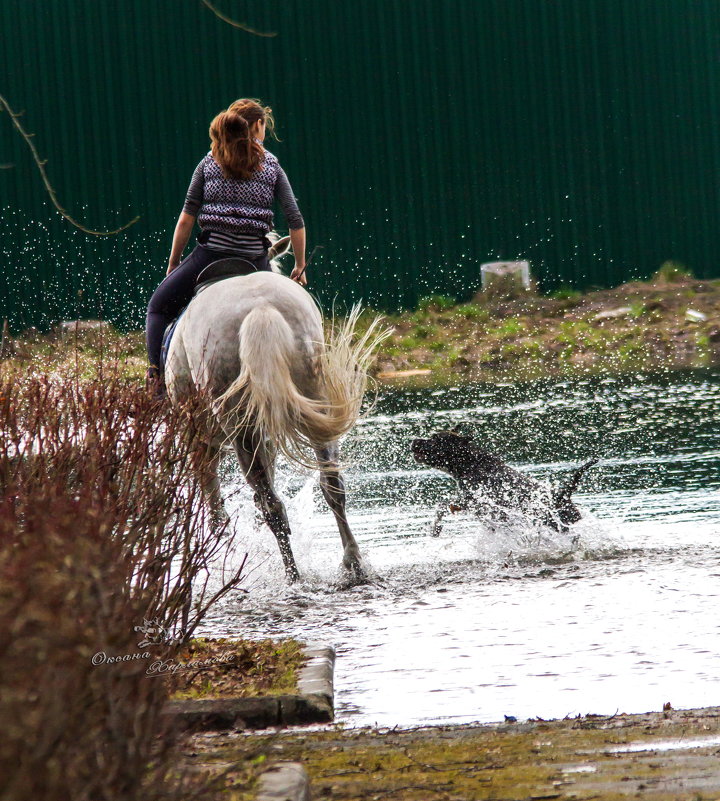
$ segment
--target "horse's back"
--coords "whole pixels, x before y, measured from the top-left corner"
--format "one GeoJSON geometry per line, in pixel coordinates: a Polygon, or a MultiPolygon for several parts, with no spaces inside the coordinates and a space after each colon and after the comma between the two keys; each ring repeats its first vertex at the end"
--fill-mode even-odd
{"type": "Polygon", "coordinates": [[[262,305],[269,305],[277,309],[287,321],[299,330],[311,327],[322,330],[322,322],[319,310],[309,294],[296,283],[285,276],[266,271],[225,279],[205,288],[190,304],[187,311],[196,319],[192,322],[196,326],[204,321],[208,326],[226,322],[241,323],[250,311],[262,305]]]}
{"type": "Polygon", "coordinates": [[[175,374],[189,369],[195,384],[210,384],[221,387],[227,379],[236,377],[239,367],[239,335],[243,323],[253,310],[268,308],[277,311],[288,326],[297,347],[298,367],[304,375],[310,366],[302,363],[311,360],[323,338],[322,319],[318,308],[310,295],[295,282],[284,276],[265,271],[226,279],[207,287],[192,300],[177,328],[168,356],[169,380],[173,380],[175,374]]]}

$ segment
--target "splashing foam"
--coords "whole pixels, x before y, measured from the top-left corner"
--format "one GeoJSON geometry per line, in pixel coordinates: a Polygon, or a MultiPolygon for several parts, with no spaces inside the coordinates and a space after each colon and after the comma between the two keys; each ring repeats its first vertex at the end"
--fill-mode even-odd
{"type": "Polygon", "coordinates": [[[519,567],[552,565],[611,557],[625,549],[621,539],[603,523],[588,515],[564,534],[546,526],[532,525],[522,513],[508,514],[506,521],[490,523],[466,512],[451,516],[439,537],[429,536],[434,512],[429,508],[415,510],[410,516],[406,507],[391,511],[388,507],[351,509],[351,523],[361,544],[361,551],[370,582],[366,587],[355,587],[341,566],[342,548],[335,523],[320,494],[316,474],[279,463],[276,486],[285,501],[292,532],[291,542],[302,579],[290,587],[286,582],[275,539],[256,511],[252,495],[237,467],[225,475],[224,488],[227,508],[232,520],[231,533],[238,559],[247,552],[248,566],[243,587],[253,598],[252,606],[259,601],[301,604],[339,591],[357,593],[363,596],[401,595],[443,583],[486,582],[519,567]]]}

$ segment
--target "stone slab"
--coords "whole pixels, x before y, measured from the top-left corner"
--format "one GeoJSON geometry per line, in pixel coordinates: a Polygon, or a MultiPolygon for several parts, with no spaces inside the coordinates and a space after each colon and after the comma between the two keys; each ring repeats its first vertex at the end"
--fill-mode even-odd
{"type": "Polygon", "coordinates": [[[333,678],[335,655],[334,649],[327,646],[313,645],[306,648],[308,662],[298,673],[298,694],[247,698],[213,698],[173,700],[164,705],[163,714],[174,718],[175,722],[185,728],[197,731],[258,729],[329,722],[334,718],[334,701],[333,678]]]}
{"type": "Polygon", "coordinates": [[[310,786],[307,774],[303,766],[299,763],[285,762],[287,763],[279,763],[261,775],[258,781],[258,793],[256,797],[257,801],[310,801],[310,786]]]}
{"type": "Polygon", "coordinates": [[[298,680],[298,690],[301,695],[324,696],[331,707],[334,707],[334,668],[336,656],[335,650],[331,647],[317,644],[309,644],[305,650],[308,660],[305,666],[300,670],[298,680]]]}

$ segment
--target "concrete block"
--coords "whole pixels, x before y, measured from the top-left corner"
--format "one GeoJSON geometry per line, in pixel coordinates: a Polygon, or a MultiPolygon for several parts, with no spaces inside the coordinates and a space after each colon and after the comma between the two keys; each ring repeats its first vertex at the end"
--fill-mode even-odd
{"type": "Polygon", "coordinates": [[[481,283],[483,291],[497,290],[508,291],[528,290],[531,286],[530,275],[530,263],[526,261],[500,261],[481,264],[481,283]]]}

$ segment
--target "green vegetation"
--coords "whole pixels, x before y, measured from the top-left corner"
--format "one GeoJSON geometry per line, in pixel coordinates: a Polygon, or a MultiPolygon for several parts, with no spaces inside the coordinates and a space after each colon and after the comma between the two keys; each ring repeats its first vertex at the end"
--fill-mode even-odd
{"type": "Polygon", "coordinates": [[[674,283],[680,280],[689,279],[693,279],[693,273],[686,265],[681,262],[673,260],[667,260],[663,262],[653,278],[656,283],[674,283]]]}
{"type": "Polygon", "coordinates": [[[439,311],[452,308],[456,305],[455,299],[441,295],[431,295],[433,296],[422,297],[418,303],[418,311],[422,312],[435,311],[439,311]]]}
{"type": "Polygon", "coordinates": [[[564,285],[550,293],[549,297],[556,300],[566,300],[579,301],[582,297],[582,293],[579,291],[564,285]]]}
{"type": "Polygon", "coordinates": [[[509,318],[495,329],[495,334],[501,338],[514,338],[523,332],[526,328],[526,324],[519,318],[509,318]]]}
{"type": "Polygon", "coordinates": [[[0,362],[0,377],[15,374],[27,377],[51,374],[61,377],[76,376],[81,380],[92,380],[109,373],[117,380],[137,383],[143,380],[147,364],[143,332],[120,333],[109,324],[97,323],[92,327],[65,330],[59,328],[45,336],[32,332],[4,342],[0,362]]]}
{"type": "Polygon", "coordinates": [[[455,307],[455,314],[460,317],[470,320],[480,321],[489,319],[490,315],[487,309],[475,304],[467,304],[455,307]]]}
{"type": "Polygon", "coordinates": [[[435,336],[440,332],[436,325],[416,325],[411,333],[417,339],[425,340],[435,336]]]}

